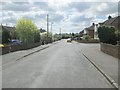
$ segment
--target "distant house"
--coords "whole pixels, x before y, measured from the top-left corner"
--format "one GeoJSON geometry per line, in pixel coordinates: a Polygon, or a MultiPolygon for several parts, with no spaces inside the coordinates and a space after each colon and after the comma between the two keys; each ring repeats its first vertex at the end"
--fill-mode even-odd
{"type": "Polygon", "coordinates": [[[120,16],[116,16],[118,17],[111,18],[107,20],[100,24],[103,25],[107,26],[111,26],[116,27],[114,28],[120,32],[120,25],[119,20],[120,22],[120,16]]]}
{"type": "Polygon", "coordinates": [[[88,35],[92,38],[94,38],[94,28],[95,24],[93,22],[92,26],[88,27],[84,29],[87,35],[88,35]]]}
{"type": "Polygon", "coordinates": [[[82,37],[84,34],[84,30],[83,30],[79,32],[80,37],[82,37]]]}

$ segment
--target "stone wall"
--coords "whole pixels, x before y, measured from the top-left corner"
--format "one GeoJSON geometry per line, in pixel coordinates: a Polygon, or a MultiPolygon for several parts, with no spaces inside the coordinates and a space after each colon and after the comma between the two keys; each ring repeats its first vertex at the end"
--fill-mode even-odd
{"type": "Polygon", "coordinates": [[[101,48],[101,52],[102,50],[103,52],[112,56],[120,59],[120,45],[113,45],[109,44],[101,43],[100,48],[101,48]]]}

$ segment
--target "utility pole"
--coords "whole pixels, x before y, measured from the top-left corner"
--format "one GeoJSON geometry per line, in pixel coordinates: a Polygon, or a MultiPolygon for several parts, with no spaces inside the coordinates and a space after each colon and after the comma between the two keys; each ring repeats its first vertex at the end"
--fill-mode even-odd
{"type": "Polygon", "coordinates": [[[60,29],[60,36],[61,34],[61,27],[60,29]]]}
{"type": "Polygon", "coordinates": [[[60,36],[62,39],[61,31],[61,27],[60,30],[60,36]]]}
{"type": "MultiPolygon", "coordinates": [[[[52,40],[52,25],[53,23],[51,21],[51,40],[52,40]]],[[[52,41],[51,41],[51,42],[52,42],[52,41]]]]}
{"type": "Polygon", "coordinates": [[[52,32],[52,25],[53,23],[51,21],[51,34],[52,32]]]}
{"type": "Polygon", "coordinates": [[[47,13],[47,42],[48,44],[48,39],[49,27],[49,15],[47,13]]]}

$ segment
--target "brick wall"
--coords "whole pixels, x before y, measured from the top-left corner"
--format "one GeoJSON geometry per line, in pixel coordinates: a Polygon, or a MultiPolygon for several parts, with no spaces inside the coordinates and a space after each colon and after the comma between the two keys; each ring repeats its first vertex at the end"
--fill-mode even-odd
{"type": "Polygon", "coordinates": [[[101,43],[100,48],[101,48],[101,52],[102,50],[103,52],[112,56],[120,59],[120,45],[113,45],[109,44],[101,43]]]}
{"type": "Polygon", "coordinates": [[[94,38],[94,30],[87,30],[87,34],[92,38],[94,38]]]}
{"type": "Polygon", "coordinates": [[[2,47],[2,52],[0,54],[6,54],[10,52],[15,52],[16,51],[30,49],[41,45],[39,41],[38,43],[26,44],[12,45],[8,45],[4,47],[2,47]]]}

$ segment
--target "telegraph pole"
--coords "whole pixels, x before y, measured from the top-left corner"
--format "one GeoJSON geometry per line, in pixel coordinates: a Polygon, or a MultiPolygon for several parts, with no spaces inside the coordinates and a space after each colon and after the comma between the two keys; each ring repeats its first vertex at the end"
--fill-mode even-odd
{"type": "Polygon", "coordinates": [[[61,34],[61,27],[60,29],[60,36],[61,34]]]}
{"type": "MultiPolygon", "coordinates": [[[[53,23],[51,21],[51,40],[52,40],[52,25],[53,23]]],[[[51,41],[51,42],[52,42],[52,41],[51,41]]]]}
{"type": "Polygon", "coordinates": [[[60,30],[60,36],[62,39],[61,31],[61,27],[60,30]]]}
{"type": "Polygon", "coordinates": [[[48,44],[48,39],[49,27],[49,15],[47,13],[47,42],[48,44]]]}
{"type": "Polygon", "coordinates": [[[51,34],[52,32],[52,25],[53,23],[51,21],[51,34]]]}

